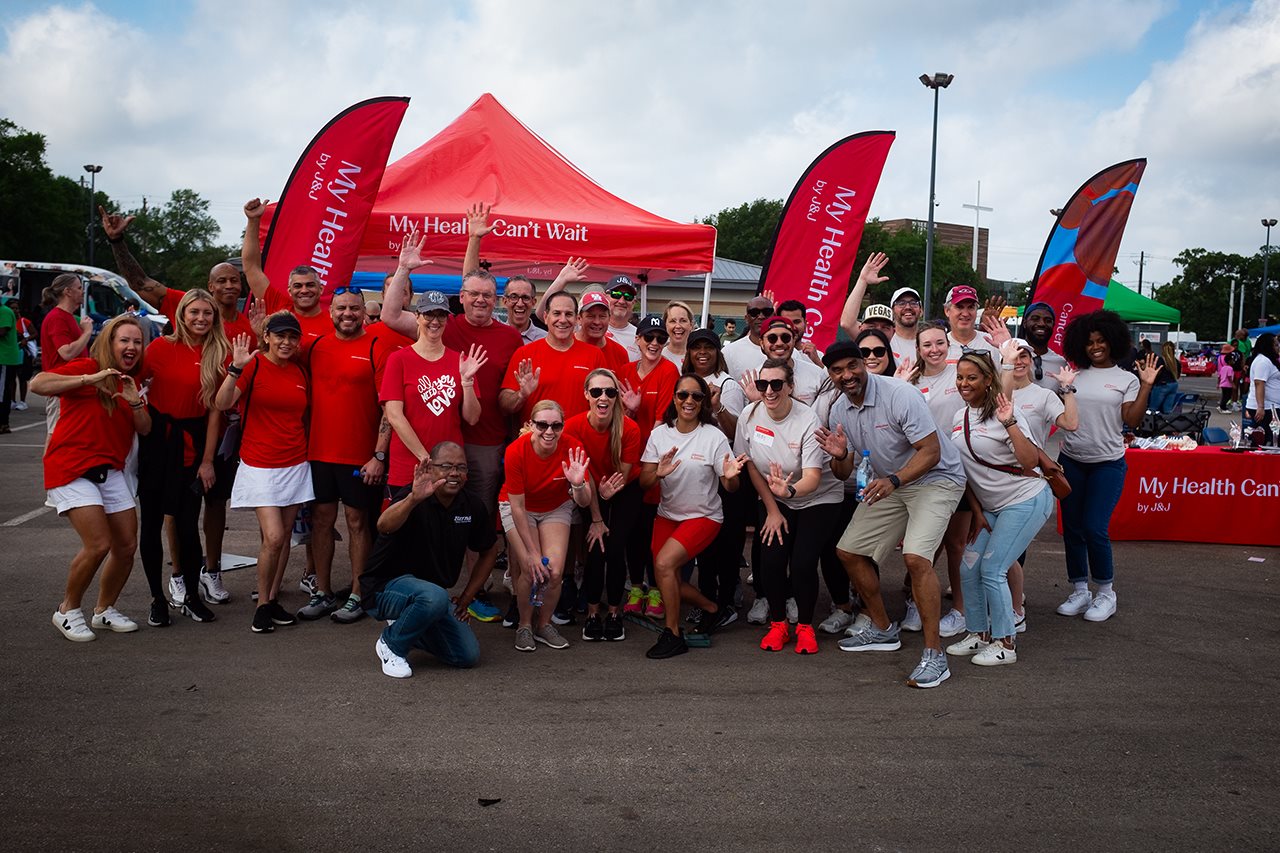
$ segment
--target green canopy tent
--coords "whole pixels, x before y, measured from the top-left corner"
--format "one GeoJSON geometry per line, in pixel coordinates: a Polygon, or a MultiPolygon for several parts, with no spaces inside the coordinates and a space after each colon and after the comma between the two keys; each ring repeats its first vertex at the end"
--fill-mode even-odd
{"type": "MultiPolygon", "coordinates": [[[[1181,320],[1181,312],[1177,309],[1161,304],[1130,289],[1117,281],[1112,280],[1108,288],[1103,308],[1116,312],[1125,322],[1153,322],[1179,325],[1181,320]]],[[[1024,308],[1018,308],[1018,316],[1022,315],[1024,308]]]]}

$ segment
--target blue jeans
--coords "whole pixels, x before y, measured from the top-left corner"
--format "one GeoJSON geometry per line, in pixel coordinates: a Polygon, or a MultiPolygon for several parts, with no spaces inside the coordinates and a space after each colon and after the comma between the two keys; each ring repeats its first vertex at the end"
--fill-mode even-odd
{"type": "Polygon", "coordinates": [[[1176,402],[1179,396],[1179,384],[1175,381],[1162,384],[1153,385],[1149,395],[1148,407],[1150,411],[1166,414],[1172,413],[1176,402]]]}
{"type": "Polygon", "coordinates": [[[427,651],[449,666],[464,668],[474,667],[479,661],[479,643],[471,628],[454,617],[452,603],[446,590],[437,585],[410,575],[404,575],[393,580],[377,594],[373,617],[380,620],[396,620],[382,631],[382,639],[395,654],[405,657],[412,648],[427,651]]]}
{"type": "Polygon", "coordinates": [[[1095,583],[1112,583],[1114,570],[1109,530],[1109,522],[1123,490],[1126,468],[1125,458],[1095,463],[1078,462],[1062,453],[1058,460],[1072,489],[1071,495],[1061,501],[1063,532],[1068,578],[1073,583],[1086,581],[1091,575],[1095,583]]]}
{"type": "Polygon", "coordinates": [[[996,638],[1012,637],[1016,630],[1010,590],[1007,583],[1008,570],[1035,537],[1053,510],[1053,492],[1046,486],[1036,496],[998,511],[984,511],[985,517],[992,530],[982,530],[974,543],[966,548],[961,562],[960,571],[965,607],[966,627],[970,632],[983,633],[988,631],[996,638]]]}

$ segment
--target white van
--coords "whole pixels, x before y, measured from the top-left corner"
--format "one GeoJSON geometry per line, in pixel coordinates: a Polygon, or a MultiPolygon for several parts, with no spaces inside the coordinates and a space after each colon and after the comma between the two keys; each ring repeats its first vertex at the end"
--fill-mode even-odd
{"type": "Polygon", "coordinates": [[[128,284],[124,278],[112,271],[86,265],[31,261],[16,261],[0,260],[0,295],[17,298],[25,317],[34,318],[39,314],[43,290],[59,275],[70,272],[78,275],[85,284],[86,306],[90,315],[95,317],[96,324],[125,312],[125,302],[133,299],[139,306],[139,311],[152,325],[150,338],[161,334],[169,319],[145,302],[128,284]]]}

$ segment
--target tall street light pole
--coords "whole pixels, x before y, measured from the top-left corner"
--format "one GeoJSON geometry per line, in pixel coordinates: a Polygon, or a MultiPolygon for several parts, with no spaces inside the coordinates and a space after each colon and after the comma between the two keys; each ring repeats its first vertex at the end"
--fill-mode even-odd
{"type": "Polygon", "coordinates": [[[932,262],[934,235],[934,216],[936,181],[936,163],[939,93],[941,89],[948,87],[955,77],[950,74],[938,72],[933,75],[921,75],[919,79],[927,87],[933,90],[934,96],[933,123],[931,157],[930,188],[927,220],[924,295],[923,296],[923,315],[926,320],[930,319],[932,262]]]}
{"type": "Polygon", "coordinates": [[[1263,218],[1260,223],[1266,228],[1266,247],[1264,253],[1264,265],[1261,295],[1260,319],[1259,326],[1267,326],[1266,300],[1269,281],[1269,268],[1270,232],[1271,228],[1277,225],[1277,220],[1273,218],[1263,218]]]}
{"type": "Polygon", "coordinates": [[[90,174],[90,189],[88,211],[87,235],[88,239],[88,266],[94,266],[94,239],[95,235],[94,220],[94,200],[96,193],[96,174],[102,171],[102,165],[87,164],[82,168],[90,174]]]}

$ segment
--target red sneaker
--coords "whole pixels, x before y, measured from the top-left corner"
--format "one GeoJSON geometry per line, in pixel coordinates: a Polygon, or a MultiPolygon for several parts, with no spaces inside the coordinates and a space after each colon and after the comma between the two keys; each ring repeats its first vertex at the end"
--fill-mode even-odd
{"type": "Polygon", "coordinates": [[[767,651],[781,651],[789,639],[789,624],[785,620],[771,623],[770,629],[761,642],[761,649],[767,651]]]}
{"type": "Polygon", "coordinates": [[[796,627],[796,637],[795,652],[798,654],[814,654],[818,653],[818,647],[813,626],[809,624],[798,624],[796,627]]]}

